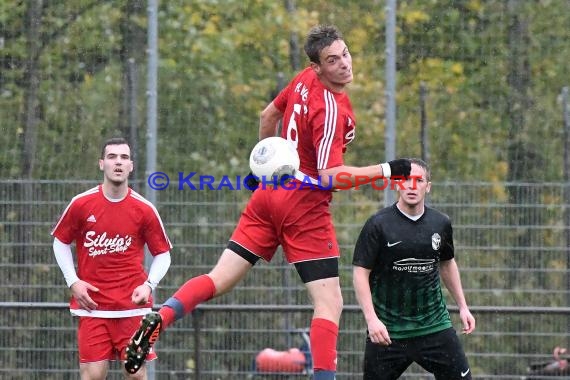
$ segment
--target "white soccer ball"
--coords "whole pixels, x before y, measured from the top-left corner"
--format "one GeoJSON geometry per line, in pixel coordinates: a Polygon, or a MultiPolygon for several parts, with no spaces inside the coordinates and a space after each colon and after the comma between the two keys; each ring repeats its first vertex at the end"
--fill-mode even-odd
{"type": "Polygon", "coordinates": [[[297,151],[292,143],[283,138],[275,136],[266,138],[258,142],[251,151],[249,163],[252,174],[260,179],[266,179],[270,180],[274,178],[281,179],[284,175],[294,176],[296,171],[299,169],[300,161],[297,151]]]}

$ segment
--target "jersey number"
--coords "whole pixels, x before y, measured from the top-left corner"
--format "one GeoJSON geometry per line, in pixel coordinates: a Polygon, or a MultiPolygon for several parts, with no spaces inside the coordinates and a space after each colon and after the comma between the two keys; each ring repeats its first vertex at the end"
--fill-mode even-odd
{"type": "Polygon", "coordinates": [[[298,146],[298,130],[296,120],[296,116],[301,114],[301,110],[302,106],[301,104],[294,104],[293,109],[287,128],[286,134],[287,140],[291,142],[296,150],[298,146]]]}

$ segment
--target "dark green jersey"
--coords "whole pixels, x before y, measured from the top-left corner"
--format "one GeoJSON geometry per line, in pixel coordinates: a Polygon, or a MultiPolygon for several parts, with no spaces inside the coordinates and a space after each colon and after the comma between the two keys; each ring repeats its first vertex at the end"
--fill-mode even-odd
{"type": "Polygon", "coordinates": [[[439,273],[439,262],[454,258],[454,249],[451,223],[448,216],[427,206],[423,215],[416,222],[402,214],[395,205],[381,210],[366,222],[358,238],[354,252],[353,265],[363,267],[371,270],[369,281],[375,310],[379,318],[386,326],[391,337],[397,339],[427,335],[451,327],[451,321],[442,291],[439,273]]]}

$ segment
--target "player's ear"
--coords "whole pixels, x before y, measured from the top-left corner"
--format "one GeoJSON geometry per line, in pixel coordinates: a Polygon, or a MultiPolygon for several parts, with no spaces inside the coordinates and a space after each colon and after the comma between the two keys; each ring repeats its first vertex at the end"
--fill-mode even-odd
{"type": "Polygon", "coordinates": [[[102,171],[104,167],[104,163],[102,159],[99,159],[99,169],[102,171]]]}
{"type": "Polygon", "coordinates": [[[310,65],[314,72],[318,75],[320,74],[320,69],[321,69],[320,65],[314,62],[310,62],[310,65]]]}
{"type": "Polygon", "coordinates": [[[429,193],[431,189],[431,181],[428,181],[427,184],[426,189],[426,193],[429,193]]]}

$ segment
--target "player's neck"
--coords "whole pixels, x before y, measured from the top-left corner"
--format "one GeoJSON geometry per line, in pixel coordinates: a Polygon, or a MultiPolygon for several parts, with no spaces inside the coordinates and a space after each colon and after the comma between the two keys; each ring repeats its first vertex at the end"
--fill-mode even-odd
{"type": "Polygon", "coordinates": [[[417,204],[413,205],[400,201],[397,204],[398,209],[403,213],[410,216],[419,216],[423,214],[425,210],[424,203],[425,202],[421,202],[417,204]]]}
{"type": "Polygon", "coordinates": [[[127,196],[128,192],[128,184],[126,181],[119,184],[116,184],[108,181],[104,181],[102,187],[103,192],[104,196],[110,200],[115,200],[113,201],[121,200],[127,196]]]}
{"type": "Polygon", "coordinates": [[[319,80],[325,87],[333,92],[337,93],[341,93],[345,92],[346,84],[338,83],[334,83],[324,79],[322,76],[318,76],[319,80]]]}

